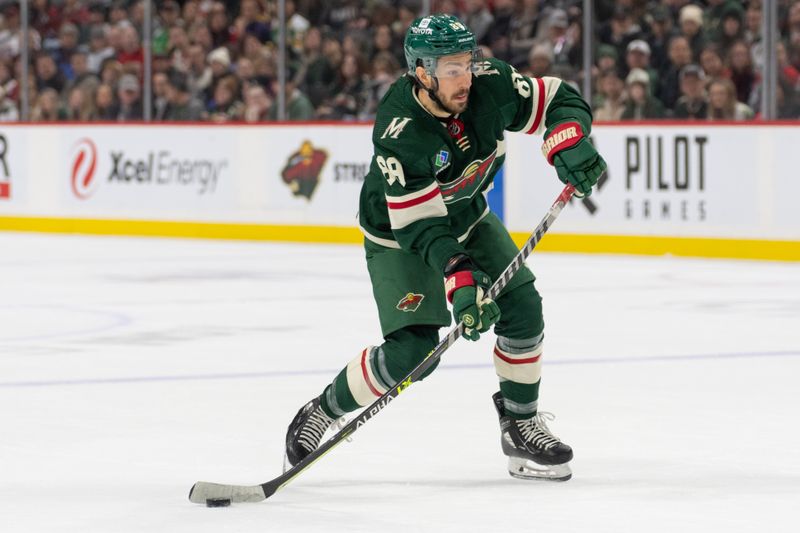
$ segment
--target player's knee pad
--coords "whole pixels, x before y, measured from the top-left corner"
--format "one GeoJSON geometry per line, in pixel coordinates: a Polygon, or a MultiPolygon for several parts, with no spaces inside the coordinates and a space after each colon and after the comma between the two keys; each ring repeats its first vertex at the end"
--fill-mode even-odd
{"type": "Polygon", "coordinates": [[[498,337],[506,337],[512,339],[529,339],[534,338],[542,333],[544,329],[541,298],[533,283],[527,283],[499,296],[496,300],[501,312],[501,316],[494,330],[498,337]]]}
{"type": "MultiPolygon", "coordinates": [[[[417,326],[403,328],[390,334],[385,338],[385,342],[379,348],[381,354],[378,358],[379,365],[391,382],[390,386],[397,383],[422,361],[439,342],[439,328],[435,326],[417,326]]],[[[421,379],[427,377],[438,365],[438,361],[422,375],[421,379]]]]}
{"type": "Polygon", "coordinates": [[[501,336],[497,340],[494,350],[494,364],[499,379],[521,384],[534,384],[540,381],[541,373],[541,361],[543,332],[535,337],[524,339],[513,339],[501,336]]]}

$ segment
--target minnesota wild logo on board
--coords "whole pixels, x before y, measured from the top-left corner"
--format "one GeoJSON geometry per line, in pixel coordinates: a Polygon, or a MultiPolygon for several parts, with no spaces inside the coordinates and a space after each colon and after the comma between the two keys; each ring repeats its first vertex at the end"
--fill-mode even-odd
{"type": "Polygon", "coordinates": [[[290,155],[285,166],[282,171],[281,176],[292,192],[294,196],[302,196],[310,200],[318,184],[322,169],[328,157],[327,151],[313,147],[310,141],[305,140],[298,151],[290,155]]]}

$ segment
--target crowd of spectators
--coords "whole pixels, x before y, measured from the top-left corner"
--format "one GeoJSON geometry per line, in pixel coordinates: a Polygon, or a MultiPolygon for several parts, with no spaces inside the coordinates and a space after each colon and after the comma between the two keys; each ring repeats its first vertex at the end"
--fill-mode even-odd
{"type": "MultiPolygon", "coordinates": [[[[667,118],[709,120],[743,120],[759,117],[766,47],[761,37],[762,0],[595,0],[596,23],[590,32],[596,52],[593,64],[584,69],[582,54],[583,26],[580,0],[432,0],[432,11],[456,14],[474,31],[485,56],[500,57],[528,76],[558,75],[580,89],[584,75],[592,75],[595,120],[631,120],[667,118]]],[[[170,0],[154,2],[152,32],[152,119],[162,121],[268,121],[277,119],[279,25],[276,0],[170,0]]],[[[143,119],[143,32],[145,9],[143,0],[31,0],[29,4],[29,47],[28,94],[31,121],[134,121],[143,119]]],[[[386,90],[405,70],[402,42],[406,29],[423,7],[421,0],[286,0],[286,107],[289,120],[370,120],[386,90]]],[[[779,0],[778,82],[777,89],[778,118],[800,118],[800,0],[779,0]]],[[[19,2],[0,0],[0,121],[20,120],[21,26],[19,2]]]]}

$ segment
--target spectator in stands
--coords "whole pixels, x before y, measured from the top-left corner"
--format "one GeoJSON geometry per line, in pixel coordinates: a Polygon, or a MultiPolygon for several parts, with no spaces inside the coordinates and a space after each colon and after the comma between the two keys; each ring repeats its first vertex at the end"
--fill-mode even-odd
{"type": "MultiPolygon", "coordinates": [[[[796,113],[798,100],[798,91],[800,91],[800,71],[789,62],[786,47],[781,41],[776,42],[777,75],[776,96],[778,118],[788,118],[800,116],[800,113],[796,113]]],[[[759,80],[751,93],[748,105],[757,112],[761,109],[764,85],[763,80],[759,80]]]]}
{"type": "Polygon", "coordinates": [[[210,31],[212,39],[212,46],[216,48],[228,45],[232,42],[232,38],[230,28],[230,24],[225,4],[221,2],[214,2],[211,7],[208,18],[208,27],[210,31]]]}
{"type": "Polygon", "coordinates": [[[793,0],[788,10],[786,23],[787,27],[787,33],[800,32],[800,2],[796,0],[793,0]]]}
{"type": "Polygon", "coordinates": [[[633,69],[626,78],[626,87],[628,98],[626,105],[621,117],[622,120],[635,120],[658,119],[663,118],[664,114],[663,106],[660,101],[651,95],[649,86],[650,80],[649,75],[643,69],[633,69]]]}
{"type": "Polygon", "coordinates": [[[54,122],[59,120],[63,117],[59,105],[59,96],[57,91],[51,87],[44,87],[39,93],[36,101],[31,111],[31,120],[35,122],[54,122]]]}
{"type": "Polygon", "coordinates": [[[626,62],[626,74],[635,68],[641,69],[648,73],[651,87],[657,87],[659,79],[658,74],[655,70],[650,67],[650,62],[651,50],[649,45],[645,40],[637,39],[630,42],[627,47],[625,60],[626,62]]]}
{"type": "Polygon", "coordinates": [[[507,62],[511,62],[512,60],[510,35],[513,31],[515,10],[513,0],[494,0],[494,20],[487,32],[484,38],[484,43],[492,49],[493,56],[502,59],[507,62]]]}
{"type": "Polygon", "coordinates": [[[51,39],[56,37],[59,29],[62,22],[59,9],[48,0],[37,0],[31,3],[30,10],[30,25],[41,35],[43,39],[51,39]]]}
{"type": "Polygon", "coordinates": [[[124,74],[119,81],[117,89],[117,97],[116,104],[111,108],[110,115],[111,120],[122,122],[142,120],[143,115],[142,103],[140,97],[140,83],[136,76],[132,74],[124,74]]]}
{"type": "Polygon", "coordinates": [[[472,30],[478,43],[483,44],[484,38],[488,32],[494,20],[494,17],[489,9],[485,0],[466,0],[464,3],[465,9],[462,20],[466,26],[472,30]]]}
{"type": "Polygon", "coordinates": [[[619,121],[625,108],[626,103],[624,90],[625,86],[615,69],[601,72],[598,82],[598,94],[596,100],[598,102],[594,109],[594,121],[619,121]]]}
{"type": "Polygon", "coordinates": [[[63,118],[64,120],[71,121],[88,122],[96,119],[96,112],[94,107],[93,94],[93,89],[78,85],[71,88],[68,93],[67,103],[63,118]]]}
{"type": "MultiPolygon", "coordinates": [[[[211,74],[210,87],[215,88],[220,80],[225,77],[230,73],[231,60],[230,53],[226,47],[220,47],[213,50],[208,54],[207,59],[211,74]]],[[[197,88],[189,84],[194,96],[203,99],[200,92],[194,92],[197,88]]],[[[191,80],[191,75],[189,79],[191,80]]]]}
{"type": "Polygon", "coordinates": [[[264,122],[269,120],[269,115],[270,109],[273,103],[262,86],[258,85],[251,85],[245,89],[245,101],[244,120],[248,122],[264,122]]]}
{"type": "Polygon", "coordinates": [[[169,85],[168,74],[165,72],[158,72],[153,74],[152,80],[153,88],[153,106],[152,119],[155,121],[162,121],[164,120],[169,102],[168,93],[169,95],[169,85]]]}
{"type": "MultiPolygon", "coordinates": [[[[45,52],[40,52],[35,59],[35,72],[37,80],[37,88],[40,92],[46,88],[53,88],[58,94],[62,91],[65,85],[66,81],[63,75],[58,69],[53,57],[45,52]]],[[[48,101],[45,105],[50,104],[48,101]]]]}
{"type": "Polygon", "coordinates": [[[704,27],[706,35],[715,40],[720,34],[721,21],[724,13],[730,0],[706,0],[707,7],[705,10],[705,22],[704,27]]]}
{"type": "Polygon", "coordinates": [[[100,78],[101,82],[112,86],[116,86],[123,72],[122,66],[115,58],[108,58],[101,64],[100,78]]]}
{"type": "Polygon", "coordinates": [[[358,57],[353,55],[345,55],[339,71],[339,77],[336,84],[333,97],[318,109],[317,114],[320,118],[332,120],[356,120],[364,107],[367,96],[364,68],[358,57]]]}
{"type": "Polygon", "coordinates": [[[741,5],[737,2],[728,2],[723,9],[723,13],[719,28],[720,33],[715,40],[723,57],[727,57],[731,46],[736,42],[744,39],[743,18],[743,11],[741,5]]]}
{"type": "Polygon", "coordinates": [[[377,55],[381,53],[388,53],[397,56],[398,47],[393,37],[393,33],[389,25],[381,25],[374,28],[373,33],[372,44],[370,51],[369,59],[372,60],[377,55]]]}
{"type": "Polygon", "coordinates": [[[18,56],[20,52],[20,29],[19,6],[13,3],[9,3],[0,7],[0,13],[3,15],[0,18],[0,60],[10,59],[18,56]]]}
{"type": "Polygon", "coordinates": [[[136,28],[129,24],[121,27],[121,47],[117,54],[117,59],[121,65],[132,64],[138,73],[141,68],[144,60],[143,51],[140,38],[136,28]]]}
{"type": "Polygon", "coordinates": [[[688,41],[684,35],[678,35],[673,37],[669,44],[669,68],[662,76],[660,91],[657,94],[667,109],[673,109],[676,102],[679,96],[679,74],[681,69],[692,62],[692,54],[688,41]]]}
{"type": "Polygon", "coordinates": [[[336,71],[322,52],[322,35],[320,29],[312,26],[305,35],[304,52],[299,71],[295,80],[301,89],[308,97],[315,106],[319,104],[328,96],[330,89],[336,78],[336,71]]]}
{"type": "Polygon", "coordinates": [[[800,101],[797,89],[793,86],[787,84],[784,80],[780,80],[776,87],[776,97],[777,119],[788,119],[800,117],[800,101]]]}
{"type": "Polygon", "coordinates": [[[392,55],[384,54],[376,57],[372,62],[372,67],[371,78],[367,85],[367,103],[365,111],[362,118],[369,119],[374,118],[378,104],[388,90],[392,83],[396,80],[400,65],[392,55]]]}
{"type": "Polygon", "coordinates": [[[108,20],[111,25],[117,25],[121,23],[125,23],[128,19],[128,12],[126,6],[128,1],[122,0],[115,0],[111,5],[108,16],[108,20]]]}
{"type": "Polygon", "coordinates": [[[181,18],[187,27],[190,27],[200,22],[205,17],[205,13],[201,14],[200,9],[200,4],[199,0],[186,0],[183,4],[181,15],[181,18]]]}
{"type": "Polygon", "coordinates": [[[257,0],[242,0],[240,7],[239,14],[236,18],[233,25],[235,38],[241,38],[245,33],[249,33],[253,35],[262,43],[272,39],[271,24],[268,10],[257,0]]]}
{"type": "Polygon", "coordinates": [[[707,41],[703,27],[703,11],[699,6],[692,4],[687,4],[681,8],[679,18],[681,33],[687,40],[692,51],[692,55],[694,59],[698,59],[701,52],[707,41]]]}
{"type": "Polygon", "coordinates": [[[658,4],[648,13],[648,17],[650,26],[650,32],[647,40],[651,50],[650,66],[662,75],[669,67],[668,47],[670,39],[678,33],[673,26],[673,20],[671,14],[666,6],[658,4]]]}
{"type": "MultiPolygon", "coordinates": [[[[287,76],[287,81],[285,86],[286,120],[292,121],[311,120],[314,116],[314,107],[308,97],[299,90],[289,76],[287,76]]],[[[278,116],[278,105],[273,105],[270,110],[270,120],[277,120],[278,116]]],[[[277,80],[272,82],[272,90],[274,94],[278,94],[279,88],[277,80]]]]}
{"type": "Polygon", "coordinates": [[[526,63],[528,51],[532,48],[536,40],[536,30],[539,16],[538,3],[536,0],[523,0],[514,2],[514,12],[508,37],[510,41],[510,63],[516,67],[520,67],[526,63]]]}
{"type": "Polygon", "coordinates": [[[758,80],[753,65],[749,46],[743,41],[737,41],[731,45],[729,52],[728,65],[730,69],[730,79],[733,83],[736,89],[736,97],[739,102],[748,102],[752,91],[755,85],[758,80]]]}
{"type": "Polygon", "coordinates": [[[622,55],[626,49],[628,42],[643,37],[641,28],[634,19],[629,8],[622,4],[619,4],[615,7],[613,16],[611,20],[602,24],[598,33],[599,40],[603,43],[613,45],[617,50],[618,56],[622,55]]]}
{"type": "MultiPolygon", "coordinates": [[[[324,8],[316,12],[321,14],[317,23],[323,23],[315,25],[326,25],[338,36],[343,35],[346,29],[358,19],[360,15],[360,6],[361,2],[357,0],[328,0],[322,3],[324,8]]],[[[310,13],[315,10],[309,10],[310,13]]]]}
{"type": "Polygon", "coordinates": [[[0,61],[0,122],[14,121],[19,120],[19,113],[14,99],[17,95],[18,87],[18,83],[12,76],[11,70],[6,62],[0,61]]]}
{"type": "Polygon", "coordinates": [[[179,25],[169,28],[168,51],[173,67],[181,71],[185,71],[188,69],[190,40],[185,29],[179,25]]]}
{"type": "Polygon", "coordinates": [[[762,18],[761,5],[751,1],[744,14],[744,35],[743,35],[745,42],[750,43],[751,46],[761,42],[761,36],[762,18]]]}
{"type": "Polygon", "coordinates": [[[528,57],[528,63],[527,68],[523,69],[523,73],[529,76],[536,77],[551,75],[554,57],[553,51],[551,46],[548,42],[543,42],[534,46],[531,50],[528,57]]]}
{"type": "Polygon", "coordinates": [[[708,111],[708,100],[706,95],[705,82],[705,75],[702,69],[697,65],[691,64],[684,67],[680,73],[680,82],[681,96],[677,101],[673,116],[680,119],[706,119],[708,111]]]}
{"type": "Polygon", "coordinates": [[[724,79],[718,79],[711,82],[708,89],[709,95],[709,99],[708,116],[709,120],[732,120],[739,121],[752,119],[754,114],[751,108],[742,102],[737,101],[735,85],[730,80],[724,79]]]}
{"type": "Polygon", "coordinates": [[[234,75],[226,75],[217,81],[214,88],[212,100],[208,103],[208,114],[211,121],[216,122],[225,122],[241,120],[244,112],[244,104],[239,98],[240,90],[239,83],[234,75]]]}
{"type": "MultiPolygon", "coordinates": [[[[4,99],[8,99],[13,102],[19,98],[19,84],[13,76],[12,70],[8,63],[0,61],[0,100],[4,99]]],[[[5,116],[9,116],[9,112],[5,112],[5,116]]]]}
{"type": "Polygon", "coordinates": [[[99,78],[93,73],[88,70],[88,61],[87,54],[82,51],[77,51],[72,54],[70,61],[71,68],[73,75],[72,79],[66,84],[65,91],[70,91],[73,87],[80,86],[85,86],[93,92],[99,82],[99,78]]]}
{"type": "Polygon", "coordinates": [[[287,0],[285,4],[286,8],[287,40],[287,44],[290,50],[290,57],[299,57],[302,53],[304,36],[310,26],[309,21],[301,14],[297,12],[295,2],[291,0],[287,0]]]}
{"type": "Polygon", "coordinates": [[[176,1],[172,0],[168,0],[163,2],[158,9],[156,23],[153,32],[153,39],[152,50],[153,54],[168,54],[169,50],[169,31],[171,27],[182,24],[180,17],[180,7],[176,1]]]}
{"type": "Polygon", "coordinates": [[[602,44],[597,47],[597,72],[605,72],[611,70],[619,70],[618,59],[619,59],[617,50],[614,46],[602,44]]]}
{"type": "Polygon", "coordinates": [[[164,121],[197,121],[204,120],[207,115],[202,102],[191,94],[185,74],[177,72],[173,72],[169,78],[168,95],[168,105],[164,117],[164,121]]]}
{"type": "Polygon", "coordinates": [[[111,120],[114,106],[114,96],[112,87],[110,85],[103,83],[98,86],[94,96],[94,105],[96,116],[98,120],[111,120]]]}
{"type": "Polygon", "coordinates": [[[572,65],[579,65],[581,58],[580,51],[580,26],[574,23],[570,25],[567,12],[562,9],[553,9],[547,19],[546,42],[550,44],[553,55],[553,65],[559,68],[560,78],[574,78],[572,65]]]}
{"type": "Polygon", "coordinates": [[[87,56],[87,66],[88,70],[99,75],[101,65],[105,59],[115,56],[116,53],[113,47],[109,46],[106,36],[106,30],[103,25],[93,26],[90,31],[89,50],[87,56]]]}
{"type": "Polygon", "coordinates": [[[76,50],[78,45],[79,33],[78,27],[71,23],[65,23],[60,27],[59,34],[58,47],[54,50],[51,53],[58,68],[67,80],[71,80],[73,76],[70,60],[71,56],[76,50]]]}
{"type": "Polygon", "coordinates": [[[730,70],[725,66],[719,51],[719,47],[715,44],[708,44],[701,53],[700,58],[700,65],[706,75],[707,82],[719,78],[730,78],[730,70]]]}

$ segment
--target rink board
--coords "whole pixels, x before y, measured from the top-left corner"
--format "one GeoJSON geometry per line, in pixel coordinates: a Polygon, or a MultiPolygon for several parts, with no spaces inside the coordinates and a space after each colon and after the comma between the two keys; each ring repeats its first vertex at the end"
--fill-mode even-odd
{"type": "MultiPolygon", "coordinates": [[[[263,126],[241,125],[10,125],[0,128],[0,230],[318,242],[358,243],[362,239],[356,225],[359,190],[371,158],[371,125],[361,124],[304,123],[263,126]]],[[[794,204],[800,189],[789,155],[800,143],[800,129],[792,124],[733,126],[665,123],[656,125],[598,125],[593,132],[593,141],[609,163],[609,170],[590,199],[572,201],[542,246],[544,250],[606,253],[629,253],[800,260],[800,212],[794,204]]],[[[562,186],[539,152],[539,140],[516,134],[507,137],[503,219],[519,241],[535,226],[562,186]]]]}

